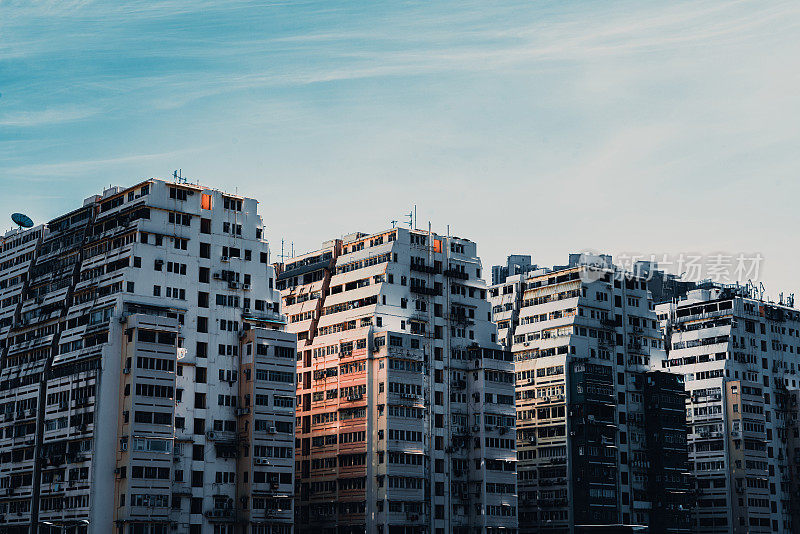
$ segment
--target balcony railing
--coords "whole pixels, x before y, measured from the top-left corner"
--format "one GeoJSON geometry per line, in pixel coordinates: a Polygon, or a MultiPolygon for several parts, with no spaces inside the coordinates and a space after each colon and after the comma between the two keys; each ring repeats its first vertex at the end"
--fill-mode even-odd
{"type": "Polygon", "coordinates": [[[469,279],[469,275],[468,273],[453,269],[447,269],[442,273],[447,277],[454,278],[458,279],[465,280],[469,279]]]}

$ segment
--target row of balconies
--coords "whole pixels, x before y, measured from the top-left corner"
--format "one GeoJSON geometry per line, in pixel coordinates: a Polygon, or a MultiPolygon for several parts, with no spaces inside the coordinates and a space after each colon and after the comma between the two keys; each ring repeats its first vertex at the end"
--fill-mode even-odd
{"type": "Polygon", "coordinates": [[[437,267],[423,264],[415,263],[410,263],[410,271],[422,272],[432,274],[441,274],[441,269],[437,267]]]}
{"type": "Polygon", "coordinates": [[[12,421],[16,420],[18,421],[30,419],[36,416],[36,409],[28,409],[23,411],[11,412],[0,412],[0,422],[7,421],[12,421]]]}

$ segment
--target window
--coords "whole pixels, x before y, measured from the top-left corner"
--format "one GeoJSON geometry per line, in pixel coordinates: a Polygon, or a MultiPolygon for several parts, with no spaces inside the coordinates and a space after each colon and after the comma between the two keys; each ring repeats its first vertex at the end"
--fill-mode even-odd
{"type": "Polygon", "coordinates": [[[227,210],[242,211],[242,201],[233,198],[223,197],[223,208],[227,210]]]}
{"type": "Polygon", "coordinates": [[[207,258],[207,259],[211,257],[211,245],[208,243],[204,243],[200,242],[200,247],[199,256],[202,258],[207,258]]]}
{"type": "Polygon", "coordinates": [[[205,420],[196,418],[195,420],[194,418],[194,424],[193,433],[197,435],[200,435],[205,433],[205,420]]]}
{"type": "Polygon", "coordinates": [[[202,283],[210,283],[210,269],[207,267],[200,267],[199,272],[199,282],[202,283]]]}
{"type": "Polygon", "coordinates": [[[169,187],[169,194],[170,198],[175,199],[181,201],[187,201],[187,190],[173,187],[169,187]]]}

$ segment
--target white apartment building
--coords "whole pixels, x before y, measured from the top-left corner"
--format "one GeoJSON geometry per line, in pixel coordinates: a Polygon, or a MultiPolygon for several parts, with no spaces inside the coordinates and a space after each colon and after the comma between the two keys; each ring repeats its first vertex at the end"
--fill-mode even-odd
{"type": "Polygon", "coordinates": [[[0,532],[10,534],[46,532],[144,534],[237,534],[292,533],[293,516],[295,336],[285,331],[257,201],[195,185],[150,179],[128,188],[113,187],[86,199],[80,208],[36,227],[5,234],[0,257],[0,532]]]}
{"type": "Polygon", "coordinates": [[[298,335],[296,527],[300,533],[430,534],[513,533],[517,528],[513,361],[497,342],[475,243],[465,239],[399,227],[373,234],[356,233],[325,243],[322,249],[288,260],[277,277],[290,330],[298,335]]]}
{"type": "Polygon", "coordinates": [[[797,532],[800,526],[797,522],[798,506],[796,470],[800,462],[797,428],[797,391],[800,386],[800,311],[790,306],[766,302],[747,287],[714,286],[690,291],[686,299],[657,306],[659,317],[669,341],[667,366],[671,371],[683,374],[689,396],[686,403],[690,461],[698,492],[698,505],[695,511],[693,531],[703,533],[744,533],[797,532]]]}
{"type": "Polygon", "coordinates": [[[590,265],[572,258],[569,265],[512,276],[490,288],[492,310],[501,338],[514,354],[516,378],[518,479],[520,533],[571,533],[606,525],[650,525],[650,532],[688,532],[686,459],[682,385],[678,376],[650,372],[664,357],[661,334],[645,279],[614,269],[608,256],[590,265]]]}

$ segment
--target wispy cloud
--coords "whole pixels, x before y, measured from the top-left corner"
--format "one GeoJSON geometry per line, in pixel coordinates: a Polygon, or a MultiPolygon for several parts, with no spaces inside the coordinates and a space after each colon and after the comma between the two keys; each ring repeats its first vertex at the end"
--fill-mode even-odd
{"type": "Polygon", "coordinates": [[[81,176],[98,169],[110,169],[116,166],[123,165],[127,166],[146,163],[153,161],[163,161],[167,163],[208,149],[210,147],[195,147],[184,149],[158,153],[136,154],[99,159],[79,160],[71,160],[39,164],[30,164],[4,168],[0,168],[0,178],[5,175],[7,179],[25,180],[34,179],[43,179],[47,180],[60,179],[67,179],[81,176]]]}
{"type": "Polygon", "coordinates": [[[0,113],[0,127],[37,127],[47,125],[53,125],[82,120],[98,115],[102,111],[99,109],[66,107],[58,109],[48,109],[36,111],[20,111],[4,114],[0,113]]]}
{"type": "MultiPolygon", "coordinates": [[[[428,198],[456,199],[428,209],[480,243],[487,263],[500,259],[514,247],[531,249],[544,264],[571,246],[644,248],[634,241],[658,231],[654,218],[670,220],[670,233],[658,234],[665,247],[678,235],[694,250],[722,246],[692,229],[702,214],[708,227],[725,228],[749,250],[768,233],[782,231],[763,202],[739,191],[757,183],[761,197],[784,210],[800,192],[793,153],[799,140],[794,119],[800,111],[800,3],[787,1],[634,2],[479,1],[382,3],[215,1],[0,1],[0,155],[0,182],[25,180],[48,185],[48,194],[84,197],[94,185],[128,181],[183,165],[206,182],[237,185],[271,204],[267,223],[281,234],[316,247],[315,220],[296,222],[297,205],[316,210],[325,200],[307,193],[321,187],[343,207],[335,234],[367,220],[398,218],[424,192],[428,198]],[[560,240],[549,243],[536,228],[545,221],[559,221],[560,240]],[[496,213],[495,204],[503,211],[490,223],[463,213],[496,213]],[[709,198],[726,203],[726,210],[708,210],[709,198]],[[738,209],[749,216],[733,219],[723,214],[738,209]]],[[[0,209],[12,209],[16,193],[0,196],[0,209]]],[[[800,261],[800,255],[776,245],[772,253],[800,261]]],[[[782,215],[799,224],[800,211],[782,215]]],[[[788,270],[780,280],[795,284],[788,270]]]]}

